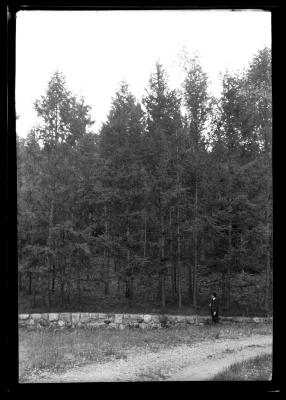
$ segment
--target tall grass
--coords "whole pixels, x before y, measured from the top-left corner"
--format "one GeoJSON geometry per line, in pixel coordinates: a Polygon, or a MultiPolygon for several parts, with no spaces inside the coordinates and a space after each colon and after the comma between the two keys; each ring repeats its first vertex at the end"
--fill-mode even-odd
{"type": "Polygon", "coordinates": [[[271,378],[272,368],[272,355],[267,354],[265,355],[258,356],[243,362],[237,363],[232,364],[232,365],[216,375],[211,379],[214,381],[266,381],[271,378]]]}
{"type": "Polygon", "coordinates": [[[165,348],[185,344],[191,344],[205,340],[215,340],[225,335],[233,338],[242,335],[250,335],[258,333],[264,334],[271,333],[271,326],[262,324],[253,325],[247,324],[235,325],[229,324],[199,326],[195,325],[167,328],[156,330],[127,329],[123,330],[98,328],[94,329],[78,329],[50,330],[46,329],[40,330],[28,330],[23,328],[19,328],[19,380],[23,381],[33,372],[49,370],[62,371],[70,367],[94,362],[98,363],[107,362],[115,359],[126,358],[129,352],[149,350],[155,352],[165,348]]]}

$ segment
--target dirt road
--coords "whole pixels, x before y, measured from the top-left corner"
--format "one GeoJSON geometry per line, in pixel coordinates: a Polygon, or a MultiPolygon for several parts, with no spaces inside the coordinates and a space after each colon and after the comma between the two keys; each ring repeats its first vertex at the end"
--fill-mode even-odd
{"type": "Polygon", "coordinates": [[[99,382],[122,381],[184,381],[205,380],[209,379],[218,372],[235,362],[244,360],[259,355],[272,352],[272,335],[254,335],[247,337],[242,337],[238,339],[221,338],[213,341],[206,341],[189,346],[187,345],[176,346],[169,349],[156,352],[140,351],[136,350],[129,352],[127,358],[101,364],[94,364],[73,368],[61,374],[49,373],[43,373],[40,375],[30,377],[29,382],[41,383],[48,382],[99,382]]]}

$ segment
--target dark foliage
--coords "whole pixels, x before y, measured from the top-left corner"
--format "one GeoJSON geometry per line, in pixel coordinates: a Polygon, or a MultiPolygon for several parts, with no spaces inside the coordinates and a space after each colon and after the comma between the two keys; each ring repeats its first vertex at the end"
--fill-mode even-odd
{"type": "Polygon", "coordinates": [[[63,75],[57,72],[52,76],[45,94],[34,104],[41,123],[30,130],[26,139],[17,138],[19,292],[20,310],[139,310],[206,311],[210,293],[215,291],[220,299],[221,313],[270,313],[272,305],[272,190],[271,169],[272,120],[271,103],[271,59],[269,49],[262,49],[251,62],[246,72],[223,77],[223,90],[220,98],[214,99],[208,93],[208,80],[200,65],[199,58],[184,57],[185,78],[181,91],[169,89],[167,75],[162,65],[157,64],[141,104],[136,100],[124,81],[115,94],[109,115],[98,134],[92,132],[91,108],[67,90],[63,75]]]}

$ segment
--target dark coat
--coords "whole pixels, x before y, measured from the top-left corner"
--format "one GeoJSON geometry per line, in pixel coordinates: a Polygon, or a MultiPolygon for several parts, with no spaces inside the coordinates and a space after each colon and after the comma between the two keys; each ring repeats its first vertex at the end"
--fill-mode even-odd
{"type": "Polygon", "coordinates": [[[212,299],[210,303],[211,309],[211,313],[215,312],[218,313],[219,309],[218,302],[216,298],[214,299],[212,299]]]}

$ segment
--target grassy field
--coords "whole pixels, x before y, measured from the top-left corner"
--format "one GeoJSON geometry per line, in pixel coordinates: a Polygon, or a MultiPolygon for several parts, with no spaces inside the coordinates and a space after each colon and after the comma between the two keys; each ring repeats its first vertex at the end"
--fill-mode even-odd
{"type": "Polygon", "coordinates": [[[249,360],[240,363],[236,363],[232,365],[223,371],[217,374],[212,380],[215,381],[266,381],[270,378],[272,371],[272,355],[267,354],[265,355],[259,356],[249,360]]]}
{"type": "Polygon", "coordinates": [[[19,329],[19,380],[23,382],[28,375],[40,371],[64,371],[71,367],[82,365],[94,362],[100,363],[127,357],[129,351],[147,349],[154,352],[177,345],[196,343],[205,340],[214,340],[224,337],[236,338],[242,335],[265,334],[273,332],[270,324],[238,324],[213,325],[177,327],[155,330],[127,329],[123,331],[108,329],[75,329],[58,331],[48,330],[28,330],[24,328],[19,329]]]}

